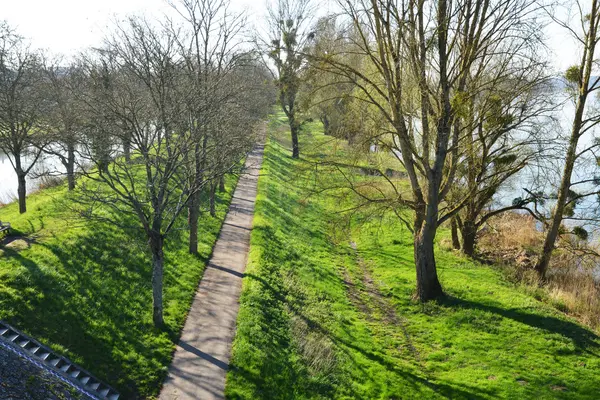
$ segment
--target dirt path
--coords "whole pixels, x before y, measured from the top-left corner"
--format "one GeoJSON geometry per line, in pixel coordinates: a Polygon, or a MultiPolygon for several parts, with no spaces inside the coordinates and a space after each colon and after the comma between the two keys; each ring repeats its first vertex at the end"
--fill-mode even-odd
{"type": "Polygon", "coordinates": [[[377,321],[396,328],[400,327],[406,340],[406,344],[418,363],[421,363],[421,358],[413,343],[407,328],[407,321],[398,315],[394,307],[387,298],[382,295],[377,284],[374,281],[366,262],[358,253],[356,243],[351,241],[350,245],[354,251],[357,264],[359,268],[359,278],[362,284],[362,288],[357,287],[353,282],[347,270],[344,271],[344,280],[348,293],[349,298],[352,303],[359,311],[365,315],[366,320],[371,322],[377,321]]]}
{"type": "Polygon", "coordinates": [[[248,156],[246,162],[246,173],[241,176],[233,196],[229,211],[224,222],[221,232],[196,294],[160,396],[160,400],[207,399],[224,399],[225,378],[228,368],[232,342],[234,337],[243,275],[246,266],[257,186],[258,174],[262,160],[263,146],[257,146],[248,156]]]}

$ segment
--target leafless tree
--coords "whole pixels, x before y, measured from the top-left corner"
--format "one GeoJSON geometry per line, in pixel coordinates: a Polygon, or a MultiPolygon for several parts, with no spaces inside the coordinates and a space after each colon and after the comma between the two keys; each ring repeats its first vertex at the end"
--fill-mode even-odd
{"type": "Polygon", "coordinates": [[[40,157],[47,143],[47,139],[40,126],[42,116],[47,105],[47,100],[44,96],[41,88],[43,84],[43,77],[39,54],[31,49],[24,39],[15,33],[6,23],[1,23],[0,28],[0,150],[6,153],[15,171],[18,181],[18,197],[20,213],[26,213],[26,178],[40,157]]]}
{"type": "Polygon", "coordinates": [[[291,134],[292,146],[292,158],[298,158],[300,153],[298,137],[301,125],[298,113],[299,97],[298,99],[302,78],[302,71],[306,65],[306,46],[313,37],[311,22],[314,11],[311,0],[277,0],[269,4],[268,31],[261,37],[257,37],[257,44],[260,51],[265,54],[274,64],[273,73],[279,92],[278,100],[288,120],[291,134]]]}
{"type": "Polygon", "coordinates": [[[337,74],[355,85],[360,92],[359,98],[377,109],[383,121],[375,136],[371,137],[381,149],[386,149],[396,156],[410,183],[410,190],[382,174],[382,179],[387,180],[392,189],[386,192],[378,189],[370,193],[358,193],[372,203],[386,202],[392,205],[398,216],[413,233],[417,283],[417,297],[422,301],[440,297],[443,293],[438,277],[434,253],[434,241],[438,226],[456,215],[463,205],[448,207],[446,201],[456,179],[458,169],[465,159],[461,157],[464,146],[465,131],[456,127],[458,108],[457,101],[467,89],[466,85],[470,77],[479,68],[483,68],[483,74],[490,73],[493,65],[479,61],[490,52],[502,52],[523,26],[531,21],[537,6],[528,0],[445,1],[407,0],[402,1],[348,0],[339,3],[352,28],[343,40],[353,42],[355,51],[360,53],[368,61],[359,69],[346,61],[347,53],[330,54],[317,60],[323,70],[337,74]],[[413,209],[415,218],[411,221],[406,218],[405,208],[413,209]]]}
{"type": "Polygon", "coordinates": [[[83,127],[82,111],[76,99],[76,92],[83,89],[81,85],[82,81],[76,65],[64,66],[60,59],[55,60],[46,60],[44,68],[47,94],[50,103],[48,111],[44,117],[47,134],[52,142],[45,148],[45,152],[58,158],[65,169],[69,190],[73,190],[75,186],[75,166],[76,148],[83,134],[82,125],[83,127]]]}
{"type": "Polygon", "coordinates": [[[193,143],[189,130],[185,102],[194,94],[188,84],[177,52],[176,39],[172,30],[158,28],[146,20],[131,17],[126,24],[119,27],[103,48],[97,50],[82,62],[89,84],[81,99],[90,123],[87,128],[87,140],[82,143],[80,162],[88,164],[87,169],[83,168],[86,177],[79,190],[87,215],[107,218],[118,224],[129,216],[139,223],[147,237],[152,260],[153,321],[158,328],[163,325],[163,294],[164,242],[191,196],[201,189],[199,182],[190,179],[187,152],[193,143]],[[127,160],[121,145],[124,135],[130,140],[131,158],[127,160]],[[95,147],[98,137],[104,137],[106,150],[99,154],[95,147]]]}
{"type": "MultiPolygon", "coordinates": [[[[193,148],[193,172],[190,176],[198,186],[208,179],[208,169],[215,177],[224,174],[227,170],[217,171],[208,164],[214,152],[224,152],[219,139],[226,137],[215,133],[220,130],[218,125],[219,115],[225,108],[225,104],[238,93],[241,88],[230,85],[229,76],[235,68],[243,52],[240,48],[242,39],[241,35],[246,23],[245,15],[231,12],[229,0],[181,0],[171,1],[171,5],[185,21],[181,34],[177,35],[179,51],[188,75],[189,82],[195,94],[187,103],[189,119],[189,129],[195,141],[193,148]]],[[[189,248],[190,253],[198,253],[198,223],[201,207],[201,192],[193,194],[188,204],[189,248]]],[[[238,149],[237,154],[244,150],[244,142],[237,142],[241,145],[238,149]]],[[[228,151],[234,152],[233,148],[229,146],[228,151]]]]}
{"type": "Polygon", "coordinates": [[[578,202],[585,197],[598,194],[597,190],[585,193],[577,193],[575,189],[586,183],[597,183],[597,179],[593,177],[574,182],[572,178],[574,169],[578,160],[590,154],[594,154],[599,145],[596,140],[582,148],[578,147],[583,137],[591,135],[595,126],[600,122],[600,112],[589,107],[590,95],[600,87],[600,78],[592,76],[592,70],[597,67],[598,62],[595,58],[596,47],[600,40],[599,28],[600,22],[600,3],[596,0],[592,0],[591,4],[581,1],[572,2],[570,9],[575,10],[578,26],[572,25],[571,22],[553,18],[555,23],[571,34],[581,48],[581,59],[579,63],[568,70],[565,75],[567,81],[574,86],[571,93],[575,103],[575,107],[568,146],[564,155],[564,163],[561,182],[558,189],[556,202],[548,227],[541,255],[535,267],[541,278],[544,279],[561,226],[566,213],[578,202]]]}

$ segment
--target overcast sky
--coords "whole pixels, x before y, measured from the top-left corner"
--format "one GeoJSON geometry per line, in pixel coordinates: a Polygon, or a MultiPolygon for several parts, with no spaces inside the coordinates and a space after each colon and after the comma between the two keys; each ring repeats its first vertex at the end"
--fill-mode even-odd
{"type": "MultiPolygon", "coordinates": [[[[22,35],[30,39],[34,47],[44,48],[58,54],[72,55],[87,47],[98,45],[112,19],[132,13],[157,16],[170,10],[165,0],[0,0],[0,20],[4,19],[22,35]]],[[[553,54],[552,59],[556,68],[563,70],[577,62],[574,42],[558,28],[552,28],[547,33],[553,54]]],[[[261,23],[264,14],[265,0],[232,0],[233,7],[238,10],[247,9],[252,23],[261,23]]],[[[329,6],[327,0],[319,0],[318,4],[320,13],[329,6]]]]}
{"type": "MultiPolygon", "coordinates": [[[[91,46],[98,45],[111,22],[116,18],[131,14],[142,14],[150,16],[157,16],[172,11],[165,0],[0,0],[0,20],[5,20],[21,35],[31,40],[33,46],[49,50],[53,53],[72,55],[85,48],[91,46]]],[[[247,9],[255,20],[257,15],[262,13],[262,6],[265,0],[232,0],[232,7],[238,10],[247,9]]]]}

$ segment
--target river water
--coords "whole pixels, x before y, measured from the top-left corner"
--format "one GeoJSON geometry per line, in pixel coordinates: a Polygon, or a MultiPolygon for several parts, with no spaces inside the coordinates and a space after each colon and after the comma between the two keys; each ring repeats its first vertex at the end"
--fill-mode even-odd
{"type": "MultiPolygon", "coordinates": [[[[0,151],[0,202],[5,204],[16,200],[18,183],[16,174],[8,156],[0,151]]],[[[45,173],[52,173],[53,175],[59,173],[64,173],[65,170],[60,161],[56,156],[42,155],[30,173],[27,178],[27,193],[29,194],[37,190],[44,179],[42,175],[45,173]]],[[[31,157],[25,157],[25,165],[31,164],[31,157]]]]}

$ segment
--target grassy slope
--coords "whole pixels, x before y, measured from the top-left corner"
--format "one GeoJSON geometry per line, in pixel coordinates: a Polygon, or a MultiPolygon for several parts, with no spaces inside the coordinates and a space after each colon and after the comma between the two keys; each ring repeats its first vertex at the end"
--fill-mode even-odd
{"type": "MultiPolygon", "coordinates": [[[[382,399],[439,398],[554,398],[595,399],[600,391],[600,339],[594,334],[505,280],[500,272],[471,262],[441,248],[437,249],[440,278],[449,296],[444,302],[421,305],[410,300],[414,289],[415,275],[410,234],[393,217],[347,230],[341,229],[331,211],[339,209],[339,201],[323,196],[306,197],[306,161],[293,161],[289,156],[287,134],[279,121],[273,121],[260,180],[248,268],[244,283],[232,362],[233,367],[228,376],[227,395],[233,399],[334,398],[382,399]],[[356,252],[349,244],[356,241],[356,252]]],[[[329,139],[315,133],[303,135],[302,148],[310,159],[333,149],[329,139]]]]}
{"type": "Polygon", "coordinates": [[[199,258],[188,254],[185,226],[185,216],[181,217],[180,227],[167,239],[165,257],[165,317],[169,333],[153,329],[151,313],[151,265],[144,241],[131,238],[144,236],[142,232],[127,233],[108,224],[78,219],[66,206],[69,196],[64,187],[48,189],[28,197],[28,213],[18,215],[17,203],[0,208],[0,220],[11,222],[16,235],[23,235],[34,241],[20,250],[10,247],[0,248],[0,318],[31,335],[74,360],[99,378],[116,387],[123,394],[122,398],[140,398],[155,395],[160,387],[173,352],[173,339],[179,335],[196,288],[225,214],[234,182],[233,178],[228,180],[227,191],[219,195],[217,217],[203,216],[200,224],[199,241],[199,258]]]}

